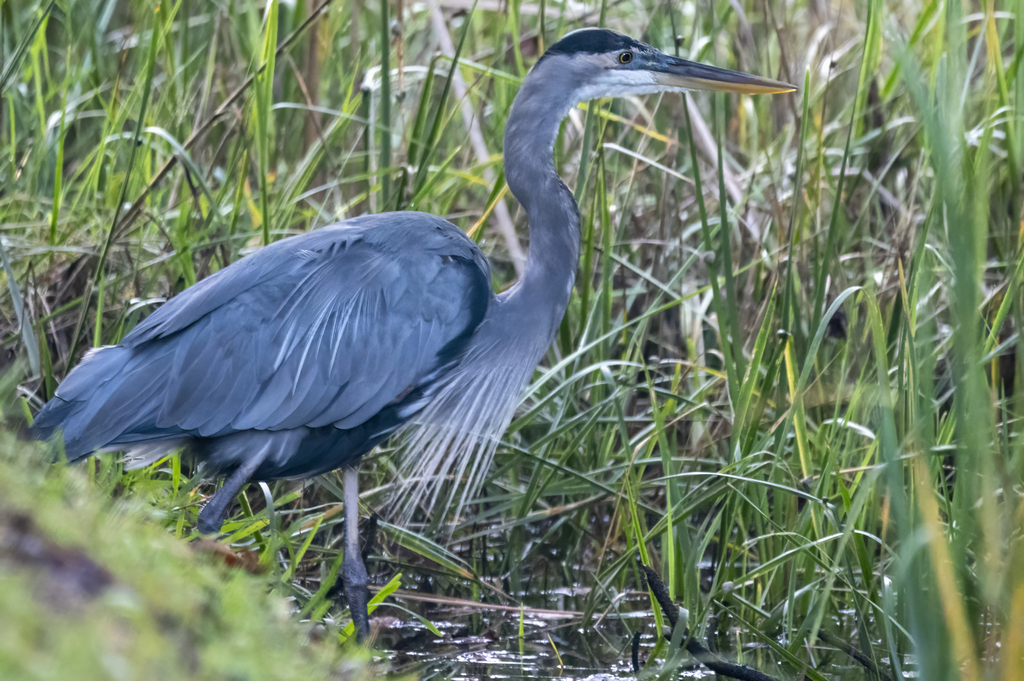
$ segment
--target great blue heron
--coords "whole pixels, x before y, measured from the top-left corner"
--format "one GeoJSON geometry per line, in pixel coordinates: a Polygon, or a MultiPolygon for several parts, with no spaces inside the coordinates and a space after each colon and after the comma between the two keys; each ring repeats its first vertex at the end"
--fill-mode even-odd
{"type": "Polygon", "coordinates": [[[506,182],[529,216],[530,248],[524,276],[506,292],[494,294],[488,262],[476,244],[449,221],[425,213],[399,212],[363,216],[273,243],[187,289],[143,320],[117,345],[93,350],[67,377],[34,422],[39,438],[61,431],[67,460],[77,460],[99,450],[141,450],[150,460],[180,446],[227,479],[198,515],[201,533],[219,532],[229,503],[247,482],[310,476],[344,467],[345,553],[341,574],[359,638],[368,634],[367,577],[358,546],[357,461],[377,444],[410,423],[418,427],[410,436],[419,477],[445,469],[472,480],[484,471],[495,443],[507,426],[522,390],[551,342],[567,308],[579,258],[579,212],[572,193],[556,174],[551,154],[561,121],[577,103],[596,98],[701,89],[745,93],[792,92],[789,84],[678,59],[616,32],[591,28],[572,31],[543,54],[522,84],[508,118],[504,145],[506,182]]]}

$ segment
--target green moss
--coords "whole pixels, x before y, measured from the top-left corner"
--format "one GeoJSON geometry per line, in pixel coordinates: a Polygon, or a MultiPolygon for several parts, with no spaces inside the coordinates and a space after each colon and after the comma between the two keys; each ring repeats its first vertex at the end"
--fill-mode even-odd
{"type": "Polygon", "coordinates": [[[288,616],[285,602],[267,593],[266,581],[242,570],[231,570],[148,522],[135,504],[106,499],[85,483],[81,468],[45,464],[34,447],[0,434],[0,678],[5,679],[278,679],[318,679],[357,676],[363,664],[342,664],[336,647],[310,643],[308,632],[288,616]]]}

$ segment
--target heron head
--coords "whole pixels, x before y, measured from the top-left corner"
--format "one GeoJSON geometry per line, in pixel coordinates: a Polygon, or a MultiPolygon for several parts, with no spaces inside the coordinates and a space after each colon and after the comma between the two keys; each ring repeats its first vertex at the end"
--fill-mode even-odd
{"type": "Polygon", "coordinates": [[[611,30],[598,28],[584,28],[569,33],[551,47],[538,62],[536,69],[558,68],[572,71],[577,84],[573,98],[578,101],[607,97],[616,97],[690,90],[710,90],[751,94],[791,93],[796,87],[783,82],[697,63],[667,55],[651,46],[611,30]]]}

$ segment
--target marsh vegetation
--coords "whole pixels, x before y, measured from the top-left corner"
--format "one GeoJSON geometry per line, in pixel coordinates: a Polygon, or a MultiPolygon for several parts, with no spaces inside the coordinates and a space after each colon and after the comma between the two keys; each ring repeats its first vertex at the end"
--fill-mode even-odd
{"type": "MultiPolygon", "coordinates": [[[[486,648],[489,638],[551,663],[576,656],[622,670],[638,630],[649,673],[674,675],[690,663],[665,640],[636,560],[656,568],[699,639],[714,639],[720,652],[782,678],[861,678],[823,632],[855,645],[892,678],[1024,679],[1024,395],[1018,335],[1024,321],[1024,238],[1021,183],[1024,29],[1019,2],[713,1],[670,3],[464,2],[156,0],[0,1],[0,245],[4,268],[3,359],[20,378],[24,411],[34,411],[90,347],[114,343],[164,300],[270,241],[365,212],[415,208],[446,217],[471,234],[491,257],[496,290],[511,285],[526,244],[523,218],[502,177],[501,134],[517,85],[544,48],[573,27],[604,24],[684,57],[792,82],[800,92],[772,98],[695,94],[595,102],[572,113],[556,145],[556,164],[581,204],[584,248],[575,293],[555,343],[537,372],[478,497],[458,517],[421,508],[403,525],[388,523],[397,442],[363,462],[364,512],[380,512],[367,564],[380,591],[381,642],[428,651],[435,630],[486,648]],[[554,620],[532,610],[571,610],[570,618],[554,620]]],[[[345,639],[347,616],[335,585],[343,534],[339,476],[251,486],[225,526],[227,544],[254,562],[297,613],[345,639]]],[[[212,489],[178,456],[133,472],[106,454],[79,472],[112,497],[138,499],[175,537],[193,538],[198,510],[212,489]]]]}

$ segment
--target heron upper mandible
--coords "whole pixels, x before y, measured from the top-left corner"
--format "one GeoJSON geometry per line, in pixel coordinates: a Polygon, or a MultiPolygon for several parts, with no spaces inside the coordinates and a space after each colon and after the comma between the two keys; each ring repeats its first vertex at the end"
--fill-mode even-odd
{"type": "Polygon", "coordinates": [[[408,426],[416,476],[452,470],[459,479],[479,480],[531,374],[554,338],[570,298],[579,260],[580,216],[572,193],[556,174],[552,153],[561,120],[580,102],[596,98],[701,89],[754,94],[793,91],[786,83],[681,60],[612,30],[589,28],[569,33],[542,56],[525,79],[513,103],[505,131],[504,160],[507,183],[529,218],[529,255],[523,276],[508,291],[495,295],[488,263],[478,246],[453,224],[433,215],[409,211],[366,215],[272,243],[183,291],[138,324],[118,345],[93,349],[67,377],[34,422],[37,438],[61,432],[66,458],[72,462],[104,449],[140,452],[150,461],[180,446],[227,479],[198,515],[200,532],[219,532],[230,503],[246,482],[309,476],[344,467],[346,546],[342,570],[345,592],[360,640],[368,634],[367,575],[358,546],[357,462],[377,444],[408,426]]]}

